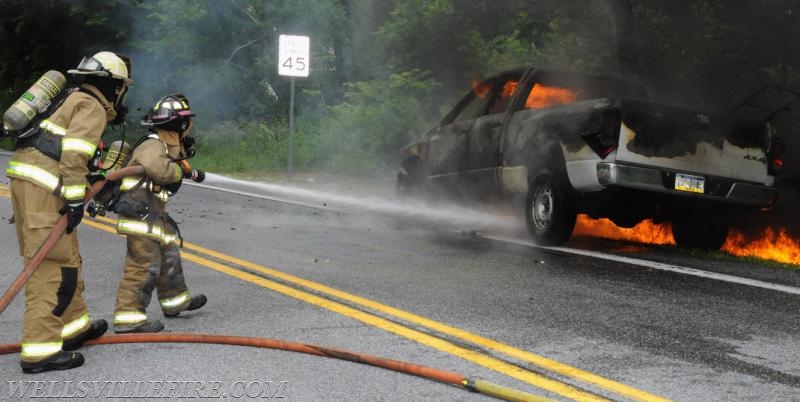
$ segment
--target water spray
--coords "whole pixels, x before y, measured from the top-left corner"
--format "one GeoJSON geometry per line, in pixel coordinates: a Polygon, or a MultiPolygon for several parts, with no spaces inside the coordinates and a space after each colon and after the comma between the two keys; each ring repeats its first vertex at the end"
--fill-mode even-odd
{"type": "Polygon", "coordinates": [[[452,204],[448,205],[432,203],[417,199],[401,197],[390,198],[373,196],[353,196],[327,191],[314,190],[292,185],[248,181],[235,179],[207,172],[205,184],[194,186],[234,193],[247,196],[264,197],[261,193],[252,193],[216,187],[222,185],[251,188],[267,194],[269,199],[316,208],[364,213],[364,212],[401,219],[411,219],[422,222],[463,227],[467,226],[473,229],[499,229],[520,226],[520,221],[513,216],[489,213],[452,204]]]}

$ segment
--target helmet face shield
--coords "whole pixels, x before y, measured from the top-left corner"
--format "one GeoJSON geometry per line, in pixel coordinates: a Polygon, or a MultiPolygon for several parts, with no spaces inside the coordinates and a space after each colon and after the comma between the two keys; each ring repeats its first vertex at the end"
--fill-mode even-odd
{"type": "Polygon", "coordinates": [[[81,72],[106,72],[110,77],[111,73],[107,70],[106,70],[100,62],[93,57],[83,57],[83,58],[76,69],[81,72]]]}

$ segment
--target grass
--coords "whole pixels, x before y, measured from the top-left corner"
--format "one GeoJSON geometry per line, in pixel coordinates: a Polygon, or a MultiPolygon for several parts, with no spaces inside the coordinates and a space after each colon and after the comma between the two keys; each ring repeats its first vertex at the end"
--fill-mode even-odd
{"type": "MultiPolygon", "coordinates": [[[[785,263],[769,259],[765,259],[754,256],[738,256],[722,250],[713,250],[691,249],[679,248],[673,245],[659,245],[622,240],[615,240],[602,238],[608,245],[615,244],[634,247],[644,247],[661,252],[668,255],[673,256],[677,254],[701,261],[706,261],[711,260],[719,262],[728,262],[740,264],[751,264],[767,268],[771,268],[792,271],[800,271],[800,265],[785,263]]],[[[585,238],[591,238],[593,242],[599,239],[586,236],[581,236],[585,238]]]]}

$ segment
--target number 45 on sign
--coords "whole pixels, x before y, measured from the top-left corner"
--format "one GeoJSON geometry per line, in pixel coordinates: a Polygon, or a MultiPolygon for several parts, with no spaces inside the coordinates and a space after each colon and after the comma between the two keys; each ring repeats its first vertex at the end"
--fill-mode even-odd
{"type": "Polygon", "coordinates": [[[279,40],[278,74],[284,76],[305,77],[309,77],[309,63],[310,65],[309,53],[310,41],[308,36],[280,35],[279,40]]]}

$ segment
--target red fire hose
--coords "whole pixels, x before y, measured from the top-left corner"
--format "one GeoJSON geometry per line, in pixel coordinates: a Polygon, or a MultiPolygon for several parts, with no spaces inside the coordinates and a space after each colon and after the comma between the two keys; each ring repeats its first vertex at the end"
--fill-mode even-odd
{"type": "MultiPolygon", "coordinates": [[[[441,382],[459,387],[464,389],[509,401],[520,401],[543,402],[552,400],[528,393],[499,385],[480,379],[471,379],[457,373],[401,361],[317,345],[283,341],[275,339],[209,334],[185,333],[151,333],[143,334],[108,335],[85,343],[89,345],[135,343],[199,343],[246,346],[289,351],[349,361],[383,368],[441,382]]],[[[0,344],[0,355],[20,352],[20,344],[0,344]]]]}
{"type": "MultiPolygon", "coordinates": [[[[144,334],[107,335],[86,343],[86,345],[133,343],[198,343],[247,346],[289,351],[344,360],[383,368],[449,384],[471,391],[510,401],[520,401],[543,402],[552,400],[475,378],[471,379],[460,374],[406,362],[322,346],[271,339],[211,334],[179,333],[151,333],[144,334]]],[[[4,311],[66,230],[67,222],[66,216],[61,216],[51,232],[25,267],[0,299],[0,315],[4,311]]],[[[108,174],[105,180],[98,181],[91,186],[84,200],[88,202],[100,191],[107,180],[119,180],[127,176],[144,174],[144,168],[140,166],[133,166],[120,169],[108,174]]],[[[0,355],[20,352],[21,344],[0,344],[0,355]]]]}
{"type": "MultiPolygon", "coordinates": [[[[65,231],[67,226],[67,218],[63,214],[58,220],[50,233],[40,246],[35,254],[0,299],[0,315],[4,311],[21,289],[33,273],[39,266],[49,252],[55,245],[61,237],[65,231]]],[[[116,181],[128,176],[145,174],[143,166],[130,166],[112,172],[107,175],[105,180],[101,180],[92,184],[83,201],[87,202],[93,198],[102,188],[108,180],[116,181]]]]}

